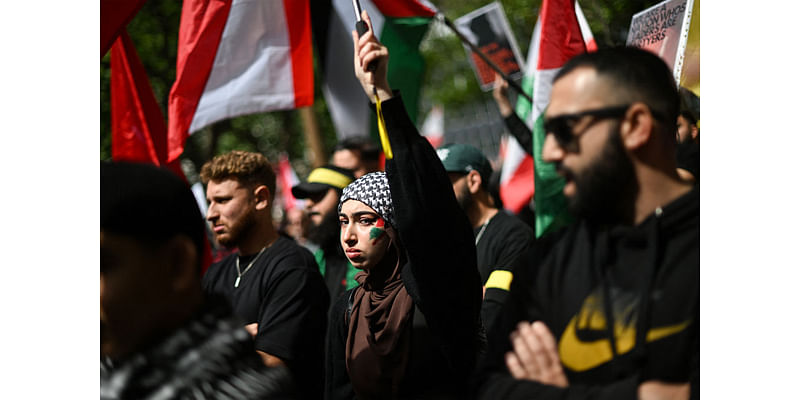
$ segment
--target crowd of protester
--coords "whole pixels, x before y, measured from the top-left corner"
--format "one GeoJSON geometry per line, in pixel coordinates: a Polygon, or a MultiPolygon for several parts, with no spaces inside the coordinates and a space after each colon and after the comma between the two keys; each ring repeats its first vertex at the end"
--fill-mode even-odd
{"type": "MultiPolygon", "coordinates": [[[[285,221],[273,221],[276,178],[269,161],[259,153],[235,151],[215,156],[200,169],[209,207],[204,220],[189,187],[170,172],[150,165],[101,162],[101,399],[227,398],[300,399],[640,399],[699,398],[699,114],[687,108],[668,68],[656,55],[633,48],[604,49],[572,58],[555,76],[545,119],[546,137],[541,157],[555,164],[565,182],[563,191],[576,221],[538,239],[522,220],[498,206],[488,187],[493,168],[479,149],[465,144],[447,144],[435,150],[412,123],[398,93],[385,80],[389,51],[370,32],[360,37],[353,35],[355,75],[380,114],[388,140],[383,167],[380,148],[368,139],[349,139],[339,144],[327,165],[314,169],[291,191],[306,207],[285,211],[285,221]],[[207,229],[228,252],[204,272],[202,265],[207,229]]],[[[530,132],[511,110],[500,80],[494,96],[509,129],[530,148],[530,132]]]]}

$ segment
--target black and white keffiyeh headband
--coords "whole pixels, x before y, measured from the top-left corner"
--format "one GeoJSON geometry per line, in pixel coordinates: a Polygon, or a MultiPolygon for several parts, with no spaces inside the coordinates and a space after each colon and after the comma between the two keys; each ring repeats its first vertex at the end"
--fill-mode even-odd
{"type": "Polygon", "coordinates": [[[389,184],[385,172],[374,172],[365,175],[346,186],[342,193],[338,207],[338,211],[341,212],[342,204],[347,200],[351,199],[359,201],[365,204],[371,208],[383,218],[387,222],[395,227],[394,211],[389,184]]]}

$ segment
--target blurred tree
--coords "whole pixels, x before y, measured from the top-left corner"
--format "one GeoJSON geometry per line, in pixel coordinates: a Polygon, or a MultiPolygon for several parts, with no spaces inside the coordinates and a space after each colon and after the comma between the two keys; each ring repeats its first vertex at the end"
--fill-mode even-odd
{"type": "MultiPolygon", "coordinates": [[[[218,122],[193,134],[187,142],[183,160],[189,160],[197,168],[214,155],[234,149],[242,149],[262,152],[271,160],[277,161],[279,153],[285,151],[299,176],[305,176],[310,170],[308,152],[299,115],[295,110],[288,110],[244,116],[218,122]]],[[[462,45],[454,34],[444,25],[434,21],[421,47],[427,67],[422,89],[420,113],[424,116],[433,104],[443,104],[452,110],[490,101],[492,95],[481,91],[462,45]]],[[[175,1],[148,1],[127,27],[150,79],[150,83],[165,116],[170,87],[174,81],[178,33],[182,3],[175,1]]],[[[632,15],[659,2],[640,0],[595,0],[579,2],[600,48],[624,44],[632,15]]],[[[502,4],[523,57],[527,56],[530,38],[541,6],[541,0],[501,0],[502,4]]],[[[100,96],[101,131],[100,136],[100,159],[110,159],[110,58],[107,53],[100,62],[101,91],[100,96]]],[[[321,90],[319,70],[315,64],[315,102],[313,108],[318,121],[326,150],[331,151],[337,140],[321,90]]],[[[449,19],[453,20],[490,2],[486,0],[431,0],[449,19]]]]}
{"type": "MultiPolygon", "coordinates": [[[[422,52],[426,60],[427,68],[423,86],[420,113],[426,113],[433,104],[443,104],[452,110],[466,107],[472,104],[491,101],[491,94],[482,92],[470,64],[463,46],[456,36],[443,24],[435,22],[422,44],[422,52]]],[[[594,0],[579,2],[600,48],[624,45],[632,15],[657,3],[660,1],[632,0],[594,0]]],[[[509,21],[510,27],[519,46],[522,58],[527,58],[530,40],[543,0],[501,0],[501,4],[509,21]]],[[[491,2],[486,0],[433,0],[437,7],[452,21],[491,2]]]]}

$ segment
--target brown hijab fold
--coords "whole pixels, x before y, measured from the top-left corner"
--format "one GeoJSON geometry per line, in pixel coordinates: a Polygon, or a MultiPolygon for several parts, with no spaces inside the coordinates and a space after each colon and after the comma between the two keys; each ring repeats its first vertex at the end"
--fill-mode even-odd
{"type": "Polygon", "coordinates": [[[386,255],[385,261],[395,260],[392,268],[390,262],[378,264],[374,270],[360,272],[354,277],[360,284],[355,291],[346,344],[346,366],[354,391],[359,399],[392,399],[398,397],[399,387],[404,375],[410,349],[410,318],[413,302],[406,290],[400,276],[401,264],[395,248],[391,253],[386,255]]]}

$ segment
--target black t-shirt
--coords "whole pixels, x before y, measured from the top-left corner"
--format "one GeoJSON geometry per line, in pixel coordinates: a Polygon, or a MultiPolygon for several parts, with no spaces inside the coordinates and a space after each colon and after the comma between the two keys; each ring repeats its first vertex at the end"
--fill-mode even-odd
{"type": "Polygon", "coordinates": [[[509,269],[518,256],[522,254],[533,241],[533,230],[519,219],[500,209],[489,221],[481,233],[483,226],[474,229],[476,238],[481,235],[476,246],[477,264],[482,281],[484,284],[493,270],[497,269],[509,269]]]}
{"type": "Polygon", "coordinates": [[[700,178],[700,148],[699,144],[692,142],[687,142],[678,144],[676,154],[677,167],[685,170],[691,173],[695,178],[695,182],[699,184],[700,178]]]}
{"type": "MultiPolygon", "coordinates": [[[[286,362],[296,379],[298,388],[304,392],[306,398],[320,398],[322,393],[324,344],[329,296],[313,256],[309,251],[292,240],[282,236],[258,258],[250,269],[242,275],[238,287],[233,287],[237,278],[236,262],[237,252],[210,266],[203,279],[203,287],[206,293],[222,295],[230,302],[236,315],[247,324],[258,322],[258,333],[254,340],[256,349],[278,357],[286,362]]],[[[254,257],[242,257],[239,268],[243,271],[254,257]]]]}

